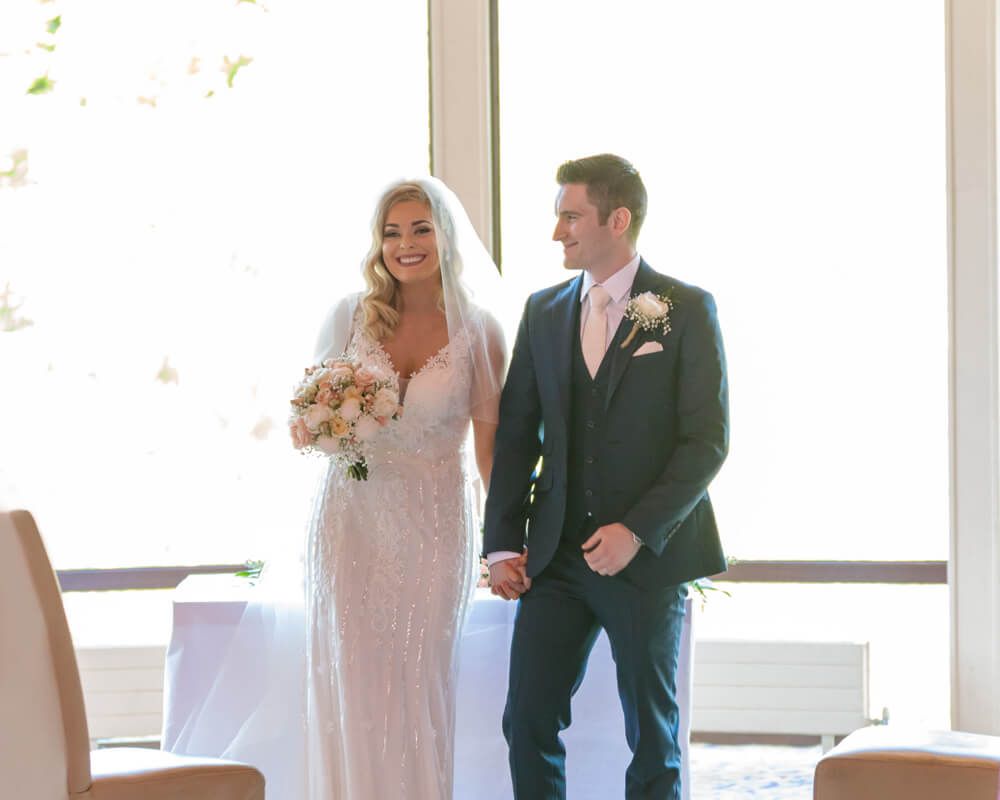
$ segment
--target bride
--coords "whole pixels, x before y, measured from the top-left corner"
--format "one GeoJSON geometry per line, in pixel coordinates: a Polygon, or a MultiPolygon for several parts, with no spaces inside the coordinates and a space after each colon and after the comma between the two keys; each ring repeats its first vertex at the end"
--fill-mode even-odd
{"type": "Polygon", "coordinates": [[[382,196],[375,215],[372,246],[364,265],[367,292],[341,301],[320,333],[317,361],[347,351],[397,381],[404,410],[400,421],[383,429],[368,460],[370,479],[354,481],[332,463],[314,512],[307,550],[307,725],[309,798],[451,798],[453,760],[457,645],[474,571],[475,520],[462,451],[471,419],[477,468],[485,484],[489,477],[504,365],[504,345],[500,325],[471,297],[471,283],[497,274],[454,195],[436,180],[424,179],[392,185],[382,196]]]}
{"type": "Polygon", "coordinates": [[[502,328],[482,304],[499,302],[499,276],[454,193],[433,177],[394,183],[384,191],[374,213],[371,248],[362,268],[367,290],[337,303],[322,326],[314,363],[346,352],[396,383],[404,409],[400,419],[380,430],[367,457],[368,480],[355,480],[332,460],[317,494],[305,549],[305,609],[274,598],[250,604],[210,693],[171,748],[176,752],[220,755],[256,765],[266,774],[269,800],[374,800],[378,798],[448,800],[452,797],[457,651],[466,607],[474,583],[476,518],[464,447],[471,425],[475,464],[485,486],[490,473],[506,355],[502,328]],[[261,699],[248,709],[233,701],[231,685],[247,683],[248,671],[261,699]],[[218,747],[219,729],[225,729],[226,747],[218,747]]]}

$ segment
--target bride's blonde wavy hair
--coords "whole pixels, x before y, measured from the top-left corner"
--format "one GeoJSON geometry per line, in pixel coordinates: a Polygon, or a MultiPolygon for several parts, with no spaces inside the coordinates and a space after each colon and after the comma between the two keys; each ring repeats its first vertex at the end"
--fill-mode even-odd
{"type": "MultiPolygon", "coordinates": [[[[364,316],[363,326],[366,333],[376,341],[384,341],[390,337],[399,324],[399,300],[398,283],[385,266],[382,255],[385,222],[390,209],[400,202],[415,201],[426,205],[434,218],[434,209],[427,193],[418,183],[402,182],[388,189],[380,199],[373,222],[371,247],[364,261],[363,273],[367,289],[360,302],[364,316]]],[[[434,219],[439,261],[445,244],[440,237],[447,236],[447,231],[442,231],[434,219]]],[[[439,290],[438,307],[444,311],[443,293],[439,290]]]]}

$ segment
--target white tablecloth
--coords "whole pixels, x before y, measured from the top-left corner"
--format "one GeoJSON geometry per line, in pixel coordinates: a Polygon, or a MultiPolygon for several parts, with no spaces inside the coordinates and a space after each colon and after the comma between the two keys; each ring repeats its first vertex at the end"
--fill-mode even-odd
{"type": "MultiPolygon", "coordinates": [[[[508,652],[516,605],[492,596],[486,589],[478,589],[474,597],[461,642],[457,711],[455,800],[507,800],[512,796],[507,764],[507,749],[500,728],[507,682],[508,652]]],[[[173,607],[173,629],[166,662],[162,748],[172,750],[185,723],[211,686],[252,589],[247,582],[225,576],[191,576],[176,589],[173,607]]],[[[624,738],[623,720],[608,639],[602,632],[591,655],[585,680],[573,701],[573,725],[562,735],[567,748],[567,795],[574,800],[606,800],[624,795],[624,771],[630,757],[624,738]]],[[[683,799],[690,797],[687,749],[690,728],[691,658],[690,599],[682,635],[678,690],[681,726],[683,799]]],[[[233,706],[253,705],[255,691],[252,682],[232,681],[233,706]]],[[[217,750],[203,755],[217,755],[227,743],[222,732],[217,750]]],[[[211,732],[200,731],[201,742],[211,739],[211,732]]]]}

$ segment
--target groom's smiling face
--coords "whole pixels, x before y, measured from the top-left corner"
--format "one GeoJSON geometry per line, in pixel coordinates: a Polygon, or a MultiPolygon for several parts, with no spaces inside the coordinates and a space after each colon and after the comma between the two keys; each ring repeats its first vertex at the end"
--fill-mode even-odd
{"type": "Polygon", "coordinates": [[[556,200],[557,221],[552,239],[563,245],[564,265],[567,269],[593,268],[602,266],[617,249],[617,240],[607,219],[603,225],[599,222],[599,209],[589,201],[586,184],[570,183],[560,187],[556,200]]]}

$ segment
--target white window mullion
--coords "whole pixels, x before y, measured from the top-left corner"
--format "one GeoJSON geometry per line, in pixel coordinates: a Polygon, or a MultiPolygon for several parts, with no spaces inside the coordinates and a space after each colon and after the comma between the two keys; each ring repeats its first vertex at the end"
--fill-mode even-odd
{"type": "Polygon", "coordinates": [[[484,244],[493,251],[493,179],[491,133],[490,0],[429,0],[431,111],[431,155],[433,172],[453,189],[462,201],[484,244]]]}
{"type": "Polygon", "coordinates": [[[952,630],[952,722],[955,729],[1000,734],[1000,549],[998,545],[998,487],[1000,464],[998,457],[997,302],[996,101],[996,0],[949,0],[947,7],[949,230],[951,349],[951,501],[952,529],[950,571],[952,630]]]}

